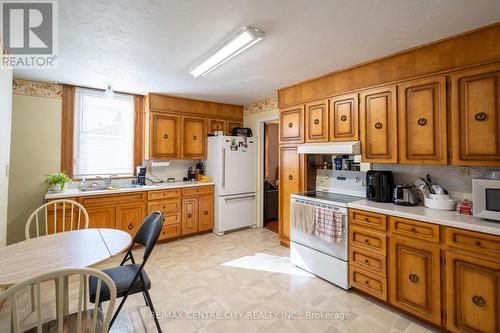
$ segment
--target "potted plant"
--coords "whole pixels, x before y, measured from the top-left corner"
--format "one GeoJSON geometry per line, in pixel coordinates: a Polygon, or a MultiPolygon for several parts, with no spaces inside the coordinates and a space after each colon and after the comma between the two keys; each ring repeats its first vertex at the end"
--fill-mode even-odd
{"type": "Polygon", "coordinates": [[[61,192],[63,191],[66,184],[72,181],[73,180],[69,177],[63,172],[59,172],[49,175],[47,175],[45,179],[45,183],[49,185],[49,190],[52,192],[61,192]]]}

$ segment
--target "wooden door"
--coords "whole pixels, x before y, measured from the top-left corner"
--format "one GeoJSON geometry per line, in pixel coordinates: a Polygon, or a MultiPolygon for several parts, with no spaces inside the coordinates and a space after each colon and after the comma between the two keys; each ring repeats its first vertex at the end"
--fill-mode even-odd
{"type": "Polygon", "coordinates": [[[405,83],[398,86],[399,109],[398,113],[399,135],[398,139],[399,153],[399,162],[411,164],[447,164],[447,123],[446,100],[446,76],[439,76],[434,78],[422,79],[405,83]]]}
{"type": "Polygon", "coordinates": [[[287,143],[304,143],[304,105],[300,105],[282,109],[280,111],[280,118],[279,122],[280,136],[280,142],[287,143]]]}
{"type": "Polygon", "coordinates": [[[227,128],[226,135],[232,135],[232,132],[233,128],[238,128],[243,126],[243,123],[238,121],[234,121],[228,120],[227,123],[227,128]]]}
{"type": "Polygon", "coordinates": [[[447,297],[446,301],[447,307],[447,329],[453,332],[473,332],[496,333],[500,332],[500,263],[483,260],[470,255],[460,254],[448,250],[446,254],[447,297]]]}
{"type": "Polygon", "coordinates": [[[223,131],[226,135],[227,131],[226,124],[226,120],[216,119],[209,119],[208,122],[208,134],[215,134],[215,131],[223,131]]]}
{"type": "Polygon", "coordinates": [[[181,157],[180,140],[180,129],[179,125],[180,121],[179,116],[160,113],[150,113],[150,159],[173,159],[181,157]]]}
{"type": "Polygon", "coordinates": [[[139,227],[143,221],[146,216],[146,207],[145,203],[130,203],[132,204],[116,205],[116,225],[117,229],[120,229],[129,233],[133,237],[134,237],[139,227]]]}
{"type": "Polygon", "coordinates": [[[397,118],[396,87],[394,86],[380,88],[363,91],[360,95],[361,102],[360,117],[362,157],[363,162],[386,163],[397,163],[397,118]]]}
{"type": "Polygon", "coordinates": [[[355,141],[359,140],[359,127],[358,123],[359,113],[359,101],[357,93],[338,96],[336,96],[330,99],[330,110],[329,125],[330,141],[355,141]]]}
{"type": "Polygon", "coordinates": [[[93,207],[86,207],[87,212],[89,216],[89,228],[116,228],[120,229],[120,226],[115,224],[115,206],[97,206],[93,207]]]}
{"type": "Polygon", "coordinates": [[[440,251],[439,247],[419,240],[412,240],[391,236],[390,241],[389,264],[389,287],[390,303],[413,314],[438,325],[441,325],[441,302],[440,255],[440,251]]]}
{"type": "Polygon", "coordinates": [[[319,142],[328,141],[328,108],[329,110],[328,100],[322,100],[306,104],[305,109],[305,142],[319,142]]]}
{"type": "Polygon", "coordinates": [[[192,198],[188,198],[182,199],[182,235],[192,234],[198,232],[198,200],[197,196],[192,198]]]}
{"type": "Polygon", "coordinates": [[[213,226],[213,196],[200,196],[199,199],[199,226],[198,231],[204,231],[211,230],[213,226]]]}
{"type": "Polygon", "coordinates": [[[452,106],[451,110],[453,147],[452,148],[452,164],[460,165],[500,166],[500,65],[496,64],[476,69],[459,72],[451,75],[452,97],[452,106]]]}
{"type": "Polygon", "coordinates": [[[302,176],[303,162],[300,155],[297,152],[297,146],[282,146],[280,149],[279,196],[279,234],[281,242],[288,243],[290,236],[290,195],[301,191],[303,180],[302,176]]]}
{"type": "Polygon", "coordinates": [[[184,116],[182,119],[183,129],[182,133],[183,139],[182,145],[183,153],[183,158],[192,159],[204,159],[206,156],[206,133],[205,120],[202,118],[184,116]]]}

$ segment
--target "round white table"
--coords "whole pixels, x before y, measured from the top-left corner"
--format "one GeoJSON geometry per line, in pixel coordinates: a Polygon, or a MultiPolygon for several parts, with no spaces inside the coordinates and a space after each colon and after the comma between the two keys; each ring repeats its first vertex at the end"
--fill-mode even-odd
{"type": "Polygon", "coordinates": [[[0,249],[0,288],[7,288],[35,275],[67,267],[83,268],[95,265],[125,251],[130,245],[132,241],[131,236],[126,232],[114,229],[95,228],[97,229],[85,229],[52,234],[16,243],[0,249]]]}

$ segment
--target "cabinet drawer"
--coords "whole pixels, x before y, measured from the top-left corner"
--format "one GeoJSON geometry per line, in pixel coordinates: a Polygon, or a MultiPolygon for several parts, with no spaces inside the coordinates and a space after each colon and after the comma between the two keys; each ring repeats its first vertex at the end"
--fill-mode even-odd
{"type": "Polygon", "coordinates": [[[86,207],[91,206],[113,205],[118,204],[122,204],[145,201],[147,196],[146,192],[130,192],[125,194],[117,195],[113,195],[91,196],[84,196],[79,198],[79,203],[86,207]]]}
{"type": "Polygon", "coordinates": [[[406,219],[398,217],[390,216],[390,224],[389,228],[392,233],[404,236],[426,240],[433,242],[439,243],[439,227],[438,225],[406,219]]]}
{"type": "Polygon", "coordinates": [[[212,186],[202,186],[198,187],[188,188],[182,189],[182,196],[193,196],[205,194],[210,194],[214,191],[213,190],[212,186]]]}
{"type": "Polygon", "coordinates": [[[168,200],[160,200],[152,201],[148,202],[148,212],[150,213],[154,211],[160,211],[165,214],[166,213],[171,212],[180,211],[181,205],[181,200],[179,199],[170,199],[168,200]]]}
{"type": "Polygon", "coordinates": [[[164,225],[161,231],[159,238],[159,240],[161,240],[175,237],[179,237],[181,234],[181,225],[179,224],[173,224],[171,225],[164,225]]]}
{"type": "Polygon", "coordinates": [[[446,244],[449,246],[474,251],[480,252],[479,254],[486,256],[491,256],[500,257],[500,237],[498,236],[492,235],[454,228],[446,228],[446,244]]]}
{"type": "Polygon", "coordinates": [[[181,189],[172,189],[170,190],[165,190],[149,191],[148,194],[148,200],[155,200],[171,198],[175,198],[180,197],[181,193],[181,189]]]}
{"type": "Polygon", "coordinates": [[[382,300],[387,302],[387,279],[368,272],[362,269],[356,267],[350,264],[350,284],[355,288],[365,292],[382,300]]]}
{"type": "Polygon", "coordinates": [[[180,211],[178,212],[171,212],[163,214],[164,218],[164,226],[174,224],[181,223],[181,213],[180,211]]]}
{"type": "Polygon", "coordinates": [[[382,277],[387,277],[387,270],[386,257],[358,248],[351,246],[349,252],[350,264],[382,277]]]}
{"type": "Polygon", "coordinates": [[[351,227],[349,233],[349,239],[350,245],[376,253],[385,256],[386,254],[386,236],[380,234],[367,231],[361,228],[355,227],[351,227]]]}
{"type": "Polygon", "coordinates": [[[350,224],[352,224],[361,226],[377,230],[385,231],[387,228],[386,215],[375,213],[357,210],[353,209],[349,209],[349,220],[350,224]]]}

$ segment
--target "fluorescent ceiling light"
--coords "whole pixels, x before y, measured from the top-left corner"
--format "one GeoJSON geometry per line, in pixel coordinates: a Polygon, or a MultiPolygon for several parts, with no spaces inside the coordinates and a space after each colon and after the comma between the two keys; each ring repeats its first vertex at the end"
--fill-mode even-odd
{"type": "Polygon", "coordinates": [[[228,41],[224,43],[221,47],[212,52],[201,62],[190,70],[190,73],[196,78],[205,75],[253,45],[260,41],[264,37],[264,33],[257,29],[252,27],[246,27],[240,31],[228,41]]]}

